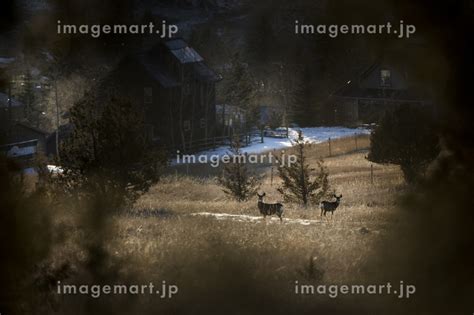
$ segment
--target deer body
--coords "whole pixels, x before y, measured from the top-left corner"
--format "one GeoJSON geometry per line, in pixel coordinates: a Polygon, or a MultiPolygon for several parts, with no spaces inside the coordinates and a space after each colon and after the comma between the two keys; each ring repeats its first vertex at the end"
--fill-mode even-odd
{"type": "Polygon", "coordinates": [[[263,202],[263,198],[266,194],[264,193],[261,195],[257,193],[258,199],[259,197],[258,204],[258,209],[265,219],[267,217],[265,216],[277,215],[280,219],[282,223],[283,205],[280,203],[269,204],[263,202]]]}
{"type": "Polygon", "coordinates": [[[336,199],[336,201],[334,202],[326,201],[322,201],[320,205],[321,212],[321,216],[324,214],[325,217],[327,212],[331,212],[331,216],[332,216],[334,212],[338,207],[340,203],[340,199],[342,198],[342,194],[339,196],[334,195],[334,196],[336,199]]]}

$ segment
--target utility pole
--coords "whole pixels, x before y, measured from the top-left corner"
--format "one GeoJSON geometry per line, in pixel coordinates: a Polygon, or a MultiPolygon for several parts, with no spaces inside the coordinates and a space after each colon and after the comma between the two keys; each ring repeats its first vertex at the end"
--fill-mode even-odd
{"type": "Polygon", "coordinates": [[[12,133],[13,122],[12,105],[12,101],[11,84],[11,80],[9,80],[8,97],[8,141],[11,137],[12,133]]]}
{"type": "Polygon", "coordinates": [[[55,93],[56,113],[56,133],[55,137],[56,147],[56,152],[57,160],[60,161],[59,146],[59,130],[60,118],[58,97],[57,80],[57,75],[54,81],[55,89],[55,93]]]}

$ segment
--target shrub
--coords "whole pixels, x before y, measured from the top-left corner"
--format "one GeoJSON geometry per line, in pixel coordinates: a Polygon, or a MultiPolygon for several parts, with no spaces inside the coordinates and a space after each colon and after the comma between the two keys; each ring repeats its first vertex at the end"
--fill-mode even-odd
{"type": "Polygon", "coordinates": [[[400,165],[406,181],[410,183],[416,182],[424,174],[429,163],[436,157],[439,152],[438,137],[435,130],[433,119],[422,109],[406,105],[398,108],[393,111],[387,111],[377,128],[373,132],[371,136],[371,145],[368,159],[374,162],[400,165]]]}

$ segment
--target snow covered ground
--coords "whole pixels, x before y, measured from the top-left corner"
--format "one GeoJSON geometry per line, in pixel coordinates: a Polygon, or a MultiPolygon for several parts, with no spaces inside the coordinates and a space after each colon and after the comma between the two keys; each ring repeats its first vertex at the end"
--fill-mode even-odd
{"type": "MultiPolygon", "coordinates": [[[[370,130],[363,128],[330,127],[314,127],[310,128],[300,128],[306,141],[313,143],[320,143],[326,141],[330,138],[335,139],[353,136],[357,134],[370,134],[370,130]]],[[[242,153],[255,154],[261,153],[273,150],[277,150],[287,148],[293,146],[294,141],[298,136],[297,130],[290,128],[289,132],[290,138],[278,138],[264,137],[264,143],[260,143],[259,139],[253,139],[257,142],[254,142],[250,145],[241,149],[242,153]]],[[[229,147],[224,146],[216,149],[202,152],[198,155],[220,156],[228,154],[229,147]]]]}
{"type": "MultiPolygon", "coordinates": [[[[219,220],[228,220],[241,222],[254,223],[264,222],[275,223],[280,223],[280,219],[276,217],[270,217],[265,221],[262,216],[240,215],[235,214],[219,213],[200,212],[198,213],[192,213],[191,216],[200,216],[213,218],[219,220]]],[[[283,218],[283,223],[288,224],[295,224],[306,225],[317,224],[323,222],[320,220],[298,219],[283,218]]]]}

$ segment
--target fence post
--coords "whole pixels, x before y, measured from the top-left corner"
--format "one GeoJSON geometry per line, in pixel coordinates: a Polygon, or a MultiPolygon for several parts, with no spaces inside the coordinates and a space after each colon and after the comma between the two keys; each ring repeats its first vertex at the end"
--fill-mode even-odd
{"type": "Polygon", "coordinates": [[[371,174],[370,172],[371,183],[373,186],[374,182],[374,177],[373,168],[373,164],[371,164],[371,174]]]}
{"type": "Polygon", "coordinates": [[[331,158],[332,154],[331,141],[331,137],[330,139],[329,137],[328,142],[329,155],[331,158]]]}
{"type": "Polygon", "coordinates": [[[260,133],[261,137],[261,143],[264,143],[264,133],[263,128],[260,133]]]}
{"type": "Polygon", "coordinates": [[[355,136],[354,140],[355,138],[355,143],[356,151],[358,151],[358,135],[359,134],[355,133],[355,136]]]}
{"type": "Polygon", "coordinates": [[[270,186],[273,186],[273,182],[274,170],[273,164],[272,162],[271,173],[271,181],[270,186]]]}

